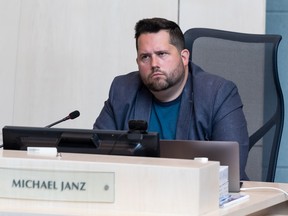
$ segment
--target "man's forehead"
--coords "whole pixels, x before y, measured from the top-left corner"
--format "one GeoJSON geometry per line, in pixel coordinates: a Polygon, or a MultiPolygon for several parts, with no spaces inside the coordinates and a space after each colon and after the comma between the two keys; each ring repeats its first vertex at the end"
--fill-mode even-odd
{"type": "Polygon", "coordinates": [[[170,37],[169,32],[164,30],[160,30],[160,31],[153,33],[155,32],[147,32],[143,33],[139,36],[138,41],[144,38],[144,39],[147,38],[157,38],[159,37],[165,39],[163,38],[170,39],[170,37]]]}
{"type": "Polygon", "coordinates": [[[143,50],[149,49],[149,50],[153,48],[153,50],[159,51],[164,49],[168,49],[167,47],[171,46],[169,35],[166,36],[161,34],[153,33],[148,33],[150,34],[145,34],[141,35],[138,39],[138,50],[143,50]]]}

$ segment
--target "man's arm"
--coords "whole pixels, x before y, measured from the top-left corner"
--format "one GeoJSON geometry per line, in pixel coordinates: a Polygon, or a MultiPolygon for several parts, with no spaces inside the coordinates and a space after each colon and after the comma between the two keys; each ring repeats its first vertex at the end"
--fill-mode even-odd
{"type": "Polygon", "coordinates": [[[248,156],[249,146],[249,138],[247,128],[247,123],[243,111],[243,107],[241,99],[237,88],[231,81],[223,83],[217,92],[217,95],[215,99],[214,110],[212,140],[230,140],[239,142],[240,158],[240,175],[243,180],[247,180],[247,177],[245,173],[245,169],[248,156]]]}

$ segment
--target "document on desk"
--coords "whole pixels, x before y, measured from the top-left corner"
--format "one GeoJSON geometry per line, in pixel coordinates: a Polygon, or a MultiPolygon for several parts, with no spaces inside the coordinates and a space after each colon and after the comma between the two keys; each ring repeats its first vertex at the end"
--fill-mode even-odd
{"type": "Polygon", "coordinates": [[[234,205],[240,203],[241,203],[249,199],[249,195],[248,194],[244,194],[236,193],[234,194],[229,194],[228,198],[224,201],[221,204],[220,202],[220,207],[223,208],[234,205]]]}

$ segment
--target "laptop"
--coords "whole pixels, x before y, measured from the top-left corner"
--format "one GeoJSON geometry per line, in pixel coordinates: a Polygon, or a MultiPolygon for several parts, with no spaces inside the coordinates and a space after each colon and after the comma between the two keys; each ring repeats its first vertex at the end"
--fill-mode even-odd
{"type": "Polygon", "coordinates": [[[221,165],[228,165],[229,192],[240,192],[240,182],[239,159],[239,147],[238,142],[232,141],[210,141],[188,140],[160,140],[160,157],[165,158],[189,159],[193,159],[196,157],[205,157],[212,161],[219,161],[221,165]]]}

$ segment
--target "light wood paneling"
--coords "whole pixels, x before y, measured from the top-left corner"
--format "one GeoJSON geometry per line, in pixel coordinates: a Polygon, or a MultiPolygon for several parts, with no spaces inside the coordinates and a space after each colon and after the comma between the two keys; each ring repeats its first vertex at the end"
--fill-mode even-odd
{"type": "MultiPolygon", "coordinates": [[[[19,25],[20,9],[20,0],[0,0],[0,96],[1,100],[0,113],[0,125],[1,129],[6,124],[12,124],[13,122],[14,93],[15,81],[15,75],[17,68],[17,42],[19,25]]],[[[0,140],[2,143],[2,136],[0,136],[0,140]]],[[[2,129],[0,135],[2,134],[2,129]]]]}
{"type": "Polygon", "coordinates": [[[15,84],[13,75],[10,79],[11,96],[5,98],[10,99],[9,104],[10,108],[5,108],[2,113],[13,115],[14,121],[7,119],[4,124],[44,126],[65,116],[76,108],[80,110],[81,116],[73,121],[63,123],[58,127],[70,127],[91,128],[108,95],[108,90],[113,79],[116,75],[126,73],[137,69],[134,35],[134,25],[140,19],[147,17],[160,16],[177,21],[178,5],[178,0],[143,1],[117,0],[87,0],[83,1],[73,0],[22,0],[20,9],[2,3],[2,10],[13,10],[18,18],[14,21],[19,27],[19,33],[15,31],[5,32],[5,37],[10,38],[14,35],[13,43],[7,46],[6,50],[12,49],[11,54],[17,59],[16,69],[12,68],[12,72],[16,71],[15,84]],[[12,94],[15,91],[14,103],[12,94]]]}
{"type": "Polygon", "coordinates": [[[265,16],[266,0],[252,0],[254,1],[246,0],[237,1],[225,0],[180,0],[180,24],[184,32],[191,27],[205,27],[212,28],[235,31],[253,33],[265,33],[265,16]]]}

